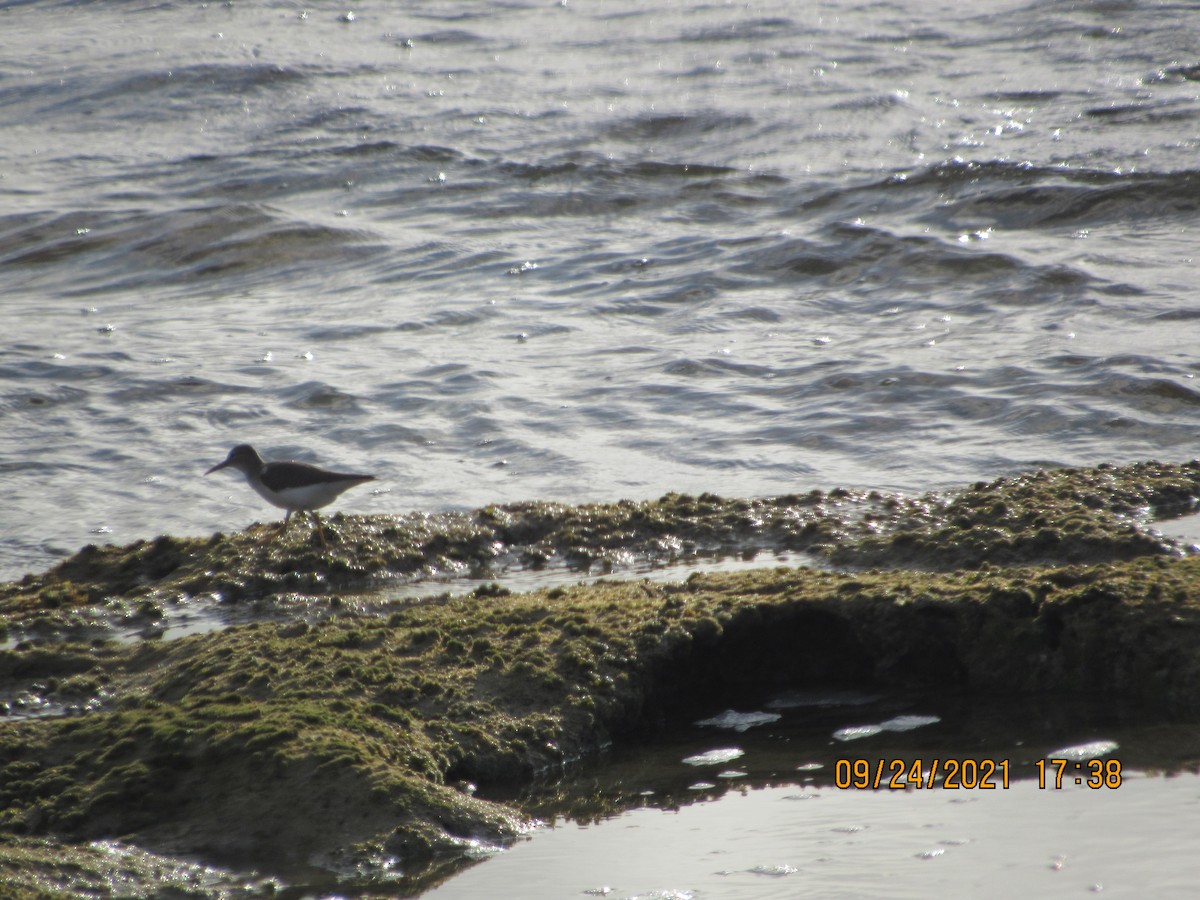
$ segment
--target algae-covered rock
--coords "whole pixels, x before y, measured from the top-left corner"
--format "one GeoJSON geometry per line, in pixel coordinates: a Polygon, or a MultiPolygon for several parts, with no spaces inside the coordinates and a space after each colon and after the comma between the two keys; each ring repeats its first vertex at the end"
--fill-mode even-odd
{"type": "Polygon", "coordinates": [[[0,889],[11,858],[44,858],[47,841],[63,841],[91,866],[104,868],[92,849],[115,839],[140,851],[283,872],[308,865],[372,880],[440,878],[462,862],[465,849],[510,840],[529,825],[523,811],[479,798],[502,784],[520,784],[662,724],[773,688],[843,685],[929,686],[983,692],[1103,692],[1183,715],[1200,709],[1200,563],[1137,526],[1154,510],[1190,508],[1200,469],[1149,465],[1040,473],[982,484],[948,497],[907,499],[837,491],[753,501],[671,495],[653,503],[571,508],[551,504],[487,508],[440,531],[434,521],[332,519],[328,552],[303,533],[264,544],[260,530],[202,540],[161,539],[124,548],[90,548],[47,573],[0,588],[0,612],[23,640],[0,652],[0,681],[34,704],[0,718],[0,834],[11,837],[0,857],[0,889]],[[694,575],[683,582],[605,581],[520,594],[492,585],[467,595],[385,605],[345,600],[336,591],[378,582],[388,572],[474,555],[604,553],[751,538],[801,544],[847,562],[885,561],[894,568],[840,571],[794,568],[694,575]],[[298,610],[319,605],[328,615],[280,617],[177,640],[119,643],[92,639],[82,623],[103,608],[154,620],[167,594],[219,587],[241,605],[286,595],[298,610]],[[1055,566],[1026,565],[1060,553],[1055,566]]]}
{"type": "Polygon", "coordinates": [[[971,488],[927,500],[877,534],[832,547],[829,558],[837,565],[874,566],[915,566],[948,570],[987,563],[1005,565],[1040,563],[1101,562],[1174,552],[1166,541],[1142,528],[1151,519],[1180,515],[1193,510],[1200,495],[1200,461],[1179,465],[1150,462],[1121,467],[1103,465],[1093,469],[1042,470],[975,484],[971,488]]]}
{"type": "Polygon", "coordinates": [[[17,634],[90,638],[115,620],[152,623],[163,616],[165,604],[202,596],[227,605],[290,595],[313,596],[368,589],[391,580],[462,570],[483,576],[512,565],[542,566],[552,561],[586,571],[597,562],[612,567],[633,556],[662,561],[692,557],[701,550],[746,553],[775,550],[802,551],[841,567],[915,567],[948,570],[991,564],[1095,562],[1177,552],[1170,542],[1143,529],[1149,519],[1191,510],[1200,496],[1200,461],[1181,465],[1153,464],[1028,472],[945,494],[906,496],[838,489],[747,500],[673,494],[651,501],[572,506],[545,502],[490,506],[469,514],[351,517],[335,515],[327,522],[328,548],[316,533],[297,527],[280,536],[273,527],[255,526],[239,534],[198,539],[162,537],[125,546],[89,546],[47,572],[0,586],[0,625],[17,634]]]}
{"type": "Polygon", "coordinates": [[[1184,712],[1200,708],[1200,561],[1155,558],[1106,566],[936,574],[838,574],[800,569],[697,576],[682,584],[617,582],[496,598],[469,597],[412,607],[389,617],[337,621],[304,630],[260,623],[164,644],[144,644],[99,656],[91,674],[107,679],[112,699],[106,711],[73,718],[9,722],[0,732],[0,830],[79,841],[116,836],[156,851],[296,863],[329,863],[378,847],[406,865],[461,851],[468,841],[504,841],[523,828],[519,812],[477,799],[450,785],[467,780],[486,786],[525,779],[676,715],[765,687],[841,684],[933,685],[983,691],[1107,691],[1184,712]]]}

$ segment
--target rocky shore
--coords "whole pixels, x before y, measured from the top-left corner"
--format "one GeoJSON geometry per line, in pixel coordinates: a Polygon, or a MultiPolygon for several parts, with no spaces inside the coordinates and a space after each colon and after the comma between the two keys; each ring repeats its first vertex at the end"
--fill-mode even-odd
{"type": "Polygon", "coordinates": [[[478,798],[473,788],[527,782],[689,713],[715,709],[767,687],[951,685],[978,692],[1097,692],[1133,699],[1178,716],[1200,713],[1200,561],[1152,529],[1154,520],[1191,513],[1200,497],[1200,462],[1030,472],[939,495],[905,496],[838,490],[745,500],[671,494],[655,501],[572,507],[548,502],[488,507],[471,514],[366,518],[335,516],[328,525],[329,549],[302,527],[275,538],[266,526],[204,539],[160,538],[123,547],[88,547],[46,572],[0,586],[0,887],[16,896],[153,896],[158,889],[196,897],[280,895],[290,870],[308,869],[418,890],[455,872],[478,848],[511,840],[530,826],[525,811],[478,798]],[[683,581],[603,580],[516,594],[493,582],[462,595],[397,599],[389,586],[441,573],[563,566],[565,571],[620,570],[632,558],[686,561],[702,553],[752,554],[780,550],[804,552],[817,566],[694,574],[683,581]],[[161,640],[163,622],[200,603],[245,610],[245,624],[174,640],[161,640]],[[116,639],[133,624],[142,638],[116,639]]]}

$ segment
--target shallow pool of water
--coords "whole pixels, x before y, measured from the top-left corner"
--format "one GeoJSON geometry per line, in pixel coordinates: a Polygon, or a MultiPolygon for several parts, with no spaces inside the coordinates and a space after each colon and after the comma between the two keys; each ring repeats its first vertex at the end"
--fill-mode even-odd
{"type": "MultiPolygon", "coordinates": [[[[1011,896],[1193,896],[1197,882],[1193,845],[1200,826],[1200,723],[1165,719],[1154,712],[1093,697],[998,698],[943,694],[900,695],[879,691],[818,689],[780,693],[752,709],[719,712],[673,728],[669,738],[623,748],[598,763],[519,797],[525,807],[544,814],[544,827],[424,895],[442,900],[505,897],[719,898],[1011,896]],[[996,762],[989,788],[947,787],[944,775],[966,760],[996,762]],[[885,784],[899,771],[899,789],[855,789],[854,760],[864,760],[869,781],[882,762],[885,784]]],[[[951,782],[974,784],[962,765],[951,782]]]]}
{"type": "Polygon", "coordinates": [[[1194,835],[1200,832],[1200,779],[1193,773],[1170,778],[1127,771],[1119,789],[1095,790],[1069,782],[1061,789],[1039,789],[1036,779],[1014,780],[1008,789],[985,791],[867,791],[792,785],[728,791],[718,800],[671,809],[637,808],[595,825],[568,823],[550,827],[425,895],[438,900],[509,897],[537,900],[591,895],[618,898],[743,898],[977,897],[1070,897],[1102,892],[1105,897],[1186,897],[1198,890],[1194,835]]]}

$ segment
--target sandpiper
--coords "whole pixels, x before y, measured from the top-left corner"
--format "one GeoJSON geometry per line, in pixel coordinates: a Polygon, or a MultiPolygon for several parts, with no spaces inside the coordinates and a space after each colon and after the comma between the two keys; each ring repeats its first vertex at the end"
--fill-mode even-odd
{"type": "Polygon", "coordinates": [[[262,497],[273,505],[288,510],[280,530],[285,530],[293,512],[312,512],[323,545],[327,546],[317,510],[331,503],[345,490],[375,479],[374,475],[339,473],[301,462],[289,461],[265,462],[254,448],[247,444],[239,444],[232,449],[225,460],[209,469],[204,475],[229,467],[237,469],[245,475],[247,483],[262,497]]]}

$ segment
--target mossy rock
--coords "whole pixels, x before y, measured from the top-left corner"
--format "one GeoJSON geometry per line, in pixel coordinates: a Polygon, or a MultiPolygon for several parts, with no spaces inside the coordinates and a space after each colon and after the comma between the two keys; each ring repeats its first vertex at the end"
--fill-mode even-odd
{"type": "MultiPolygon", "coordinates": [[[[1182,712],[1200,708],[1200,560],[1154,558],[1101,566],[956,573],[863,573],[853,576],[802,569],[696,576],[681,584],[618,582],[495,598],[448,599],[379,618],[348,619],[306,629],[256,624],[160,645],[144,644],[89,656],[91,677],[106,679],[112,695],[107,710],[76,718],[11,722],[0,733],[0,831],[77,840],[119,836],[157,851],[307,863],[327,861],[376,845],[412,864],[459,852],[466,840],[503,841],[523,828],[521,812],[480,800],[451,786],[464,780],[486,785],[520,782],[636,732],[770,688],[843,684],[940,687],[986,692],[1103,691],[1182,712]]],[[[27,676],[75,666],[42,649],[25,660],[27,676]]],[[[80,659],[81,651],[63,648],[64,660],[80,659]]],[[[0,654],[8,666],[23,653],[0,654]]]]}
{"type": "Polygon", "coordinates": [[[884,684],[984,692],[1102,692],[1182,715],[1200,709],[1200,563],[1130,523],[1135,512],[1189,508],[1200,481],[1200,467],[1151,465],[1033,474],[981,484],[949,497],[906,499],[840,491],[749,501],[670,495],[652,503],[573,508],[552,504],[489,507],[471,518],[335,521],[329,554],[318,553],[301,533],[264,548],[260,533],[87,549],[50,572],[0,587],[0,609],[12,624],[77,608],[75,598],[103,594],[151,617],[168,590],[219,586],[241,601],[273,595],[290,578],[337,614],[315,621],[260,622],[175,641],[134,644],[24,642],[0,653],[0,677],[99,708],[71,718],[8,719],[0,730],[0,831],[31,855],[45,841],[123,840],[153,852],[363,871],[364,860],[398,858],[409,873],[459,864],[468,843],[508,841],[527,825],[522,810],[482,800],[459,785],[516,785],[628,738],[774,688],[884,684]],[[583,539],[596,554],[673,534],[718,539],[751,532],[818,545],[858,563],[885,558],[891,568],[840,572],[784,568],[693,576],[683,583],[602,582],[515,595],[488,585],[471,595],[380,607],[341,601],[336,584],[370,582],[414,559],[481,552],[482,540],[524,541],[537,552],[554,552],[583,539]],[[57,589],[60,608],[47,610],[40,598],[57,589]],[[1058,553],[1055,565],[1029,565],[1058,553]]]}

